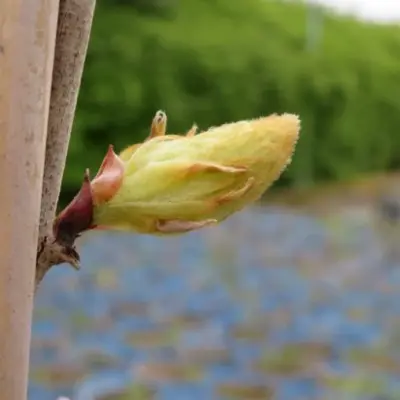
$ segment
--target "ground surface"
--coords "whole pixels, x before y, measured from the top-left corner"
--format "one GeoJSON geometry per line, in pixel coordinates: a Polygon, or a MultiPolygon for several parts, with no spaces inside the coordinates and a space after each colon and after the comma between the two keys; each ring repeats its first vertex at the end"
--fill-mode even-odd
{"type": "Polygon", "coordinates": [[[151,237],[104,233],[87,237],[82,244],[82,270],[78,273],[65,266],[54,268],[43,283],[36,301],[32,342],[30,400],[55,400],[58,395],[69,395],[74,400],[150,399],[165,400],[273,399],[280,400],[328,400],[335,399],[392,400],[400,398],[400,267],[400,262],[384,259],[382,249],[395,234],[391,231],[389,236],[373,217],[370,206],[354,194],[346,205],[318,197],[319,207],[308,200],[309,207],[293,208],[272,205],[248,209],[219,226],[173,239],[156,239],[151,237]]]}

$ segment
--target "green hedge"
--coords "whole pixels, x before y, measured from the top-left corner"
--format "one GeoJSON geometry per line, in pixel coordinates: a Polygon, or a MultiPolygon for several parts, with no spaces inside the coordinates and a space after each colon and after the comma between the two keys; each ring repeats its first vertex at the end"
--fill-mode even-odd
{"type": "Polygon", "coordinates": [[[110,142],[118,149],[146,137],[153,114],[158,109],[164,109],[169,116],[169,131],[182,132],[195,122],[202,128],[228,121],[255,117],[275,112],[292,112],[300,114],[303,122],[301,139],[292,166],[285,174],[280,184],[304,184],[318,180],[350,178],[359,173],[388,169],[400,166],[400,57],[400,28],[361,23],[351,19],[324,14],[321,35],[313,47],[308,47],[307,10],[303,5],[285,2],[256,0],[155,0],[151,1],[103,0],[98,3],[68,159],[64,183],[63,199],[67,199],[78,188],[85,168],[89,167],[95,172],[110,142]]]}

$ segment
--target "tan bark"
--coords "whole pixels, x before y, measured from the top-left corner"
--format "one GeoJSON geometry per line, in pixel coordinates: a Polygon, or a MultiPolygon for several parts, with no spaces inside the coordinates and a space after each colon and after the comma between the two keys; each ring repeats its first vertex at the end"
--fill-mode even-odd
{"type": "Polygon", "coordinates": [[[28,368],[36,253],[44,161],[47,125],[59,0],[0,0],[0,7],[0,222],[0,398],[10,400],[25,400],[27,395],[28,368]]]}
{"type": "Polygon", "coordinates": [[[40,283],[47,271],[54,265],[64,262],[68,262],[77,267],[79,260],[78,254],[74,251],[73,243],[57,243],[54,239],[52,229],[62,180],[69,142],[87,50],[95,7],[95,0],[60,0],[60,7],[57,34],[50,109],[42,197],[39,234],[36,281],[36,286],[40,283]]]}

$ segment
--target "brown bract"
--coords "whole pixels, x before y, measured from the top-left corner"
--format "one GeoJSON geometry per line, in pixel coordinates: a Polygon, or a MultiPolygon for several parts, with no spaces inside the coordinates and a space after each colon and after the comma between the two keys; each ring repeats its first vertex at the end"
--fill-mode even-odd
{"type": "Polygon", "coordinates": [[[58,243],[68,246],[72,246],[77,237],[83,232],[87,230],[97,228],[93,223],[93,206],[106,202],[112,198],[119,189],[123,180],[124,165],[121,159],[114,153],[112,144],[110,145],[107,153],[100,167],[98,172],[91,182],[88,168],[85,172],[83,183],[79,192],[71,202],[59,215],[54,222],[53,229],[54,237],[58,243]]]}

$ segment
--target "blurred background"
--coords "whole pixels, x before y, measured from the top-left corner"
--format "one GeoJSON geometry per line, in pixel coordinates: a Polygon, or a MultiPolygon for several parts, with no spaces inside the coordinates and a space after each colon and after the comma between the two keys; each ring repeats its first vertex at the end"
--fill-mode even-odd
{"type": "Polygon", "coordinates": [[[260,202],[218,226],[178,237],[164,239],[110,232],[85,235],[80,242],[82,265],[79,273],[64,265],[53,268],[40,288],[35,304],[31,357],[30,400],[53,400],[62,395],[78,400],[261,400],[398,400],[400,396],[400,177],[400,26],[400,8],[395,1],[344,0],[307,3],[268,0],[100,0],[97,8],[69,153],[61,201],[64,206],[79,189],[86,166],[95,173],[110,142],[119,150],[146,137],[153,117],[158,108],[167,111],[169,133],[184,132],[195,122],[201,129],[231,121],[284,112],[299,114],[302,120],[301,137],[291,166],[260,202]]]}

